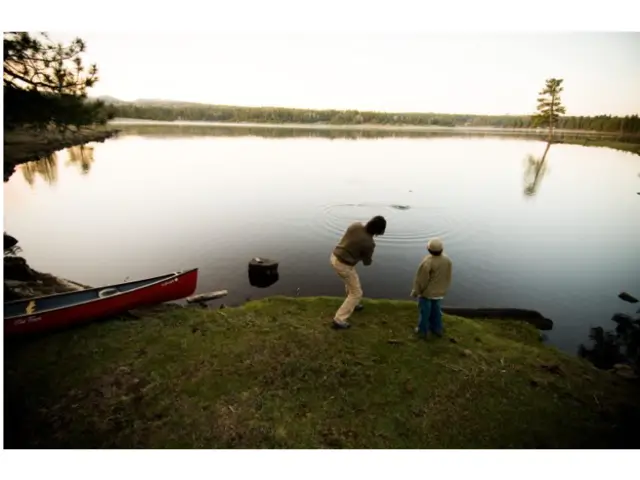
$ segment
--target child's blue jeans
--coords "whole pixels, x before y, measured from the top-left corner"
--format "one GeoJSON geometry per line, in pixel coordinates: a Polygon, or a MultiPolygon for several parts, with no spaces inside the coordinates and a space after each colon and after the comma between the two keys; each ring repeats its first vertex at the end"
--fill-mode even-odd
{"type": "Polygon", "coordinates": [[[441,300],[439,299],[430,299],[419,297],[418,301],[419,315],[418,332],[423,335],[425,335],[430,331],[436,335],[441,336],[443,331],[442,319],[441,300]]]}

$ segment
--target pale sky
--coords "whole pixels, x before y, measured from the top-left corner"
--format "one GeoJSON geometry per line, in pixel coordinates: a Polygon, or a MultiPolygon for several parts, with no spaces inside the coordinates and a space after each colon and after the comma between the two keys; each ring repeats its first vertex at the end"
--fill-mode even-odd
{"type": "Polygon", "coordinates": [[[151,33],[87,33],[79,31],[70,34],[52,33],[52,38],[64,40],[79,36],[87,42],[87,61],[98,63],[100,81],[92,90],[92,95],[109,95],[125,100],[149,98],[232,105],[328,108],[388,111],[493,114],[528,114],[534,111],[538,92],[548,77],[559,77],[565,80],[563,99],[568,115],[625,114],[640,113],[640,33],[488,34],[366,34],[286,35],[151,33]]]}

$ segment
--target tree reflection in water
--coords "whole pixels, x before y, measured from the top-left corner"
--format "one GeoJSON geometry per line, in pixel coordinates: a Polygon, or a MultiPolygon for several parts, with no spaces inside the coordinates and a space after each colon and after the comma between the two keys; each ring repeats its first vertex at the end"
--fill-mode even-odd
{"type": "MultiPolygon", "coordinates": [[[[18,166],[25,180],[30,186],[34,185],[36,178],[40,177],[43,180],[49,185],[55,185],[58,179],[58,152],[55,152],[50,155],[35,161],[27,162],[18,166]]],[[[68,148],[67,153],[68,159],[64,166],[75,166],[82,175],[88,175],[94,162],[94,148],[90,146],[82,145],[68,148]]]]}
{"type": "Polygon", "coordinates": [[[84,175],[88,174],[94,162],[94,148],[86,145],[81,145],[68,148],[67,151],[68,155],[68,159],[65,165],[67,166],[74,165],[79,169],[81,174],[84,175]]]}
{"type": "Polygon", "coordinates": [[[48,185],[54,185],[57,181],[58,176],[57,155],[55,152],[50,155],[42,158],[36,161],[28,162],[20,165],[19,167],[25,180],[30,186],[34,186],[35,180],[38,176],[44,180],[48,185]]]}
{"type": "Polygon", "coordinates": [[[539,188],[542,179],[548,172],[546,161],[547,156],[550,149],[551,143],[548,142],[542,157],[538,158],[533,155],[528,155],[525,160],[524,185],[524,196],[535,196],[539,188]]]}

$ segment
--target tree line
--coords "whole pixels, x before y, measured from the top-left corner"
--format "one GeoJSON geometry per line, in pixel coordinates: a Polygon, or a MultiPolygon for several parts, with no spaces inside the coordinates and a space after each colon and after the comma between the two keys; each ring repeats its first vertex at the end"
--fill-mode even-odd
{"type": "MultiPolygon", "coordinates": [[[[201,121],[239,123],[249,122],[283,124],[289,123],[308,124],[357,125],[361,124],[457,127],[535,128],[541,125],[536,115],[503,115],[499,116],[459,114],[417,113],[395,113],[349,110],[322,110],[264,107],[249,107],[170,103],[164,104],[149,104],[132,102],[107,104],[112,116],[123,118],[165,121],[201,121]]],[[[636,115],[621,117],[608,115],[590,116],[564,116],[554,119],[555,129],[586,130],[627,135],[640,135],[640,117],[636,115]]]]}

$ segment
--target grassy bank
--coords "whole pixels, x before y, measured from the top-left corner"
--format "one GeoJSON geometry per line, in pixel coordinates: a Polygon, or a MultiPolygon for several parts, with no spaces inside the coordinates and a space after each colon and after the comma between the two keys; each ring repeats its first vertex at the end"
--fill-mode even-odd
{"type": "Polygon", "coordinates": [[[630,445],[624,433],[635,428],[637,389],[630,383],[541,344],[536,330],[526,324],[445,317],[446,338],[424,342],[413,337],[416,308],[412,302],[367,301],[365,310],[355,317],[350,331],[333,331],[327,324],[341,299],[320,298],[298,299],[272,298],[231,309],[163,308],[137,319],[107,321],[18,344],[5,344],[5,446],[10,447],[189,447],[215,448],[316,447],[337,448],[606,447],[630,445]]]}
{"type": "Polygon", "coordinates": [[[28,129],[22,129],[4,132],[4,180],[6,181],[13,172],[17,165],[49,156],[55,152],[63,149],[92,142],[102,142],[116,134],[117,130],[105,127],[93,127],[89,128],[83,128],[78,131],[70,132],[63,134],[54,130],[42,132],[28,129]]]}

